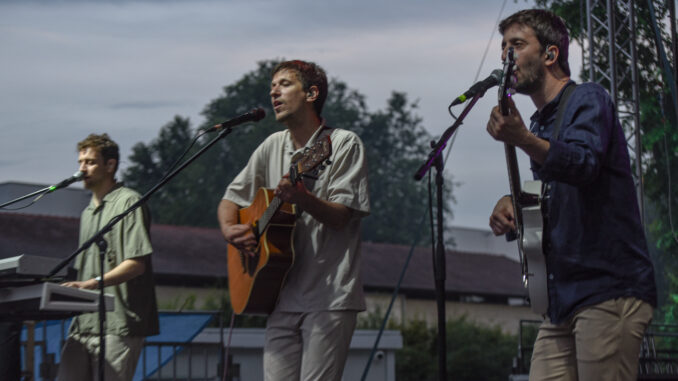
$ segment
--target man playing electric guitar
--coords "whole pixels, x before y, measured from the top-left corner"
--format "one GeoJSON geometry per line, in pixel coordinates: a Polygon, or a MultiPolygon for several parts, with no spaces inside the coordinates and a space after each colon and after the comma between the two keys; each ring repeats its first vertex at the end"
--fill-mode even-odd
{"type": "MultiPolygon", "coordinates": [[[[641,338],[652,316],[652,306],[657,304],[654,274],[641,223],[625,139],[610,96],[598,84],[588,83],[577,85],[566,103],[560,125],[556,121],[562,95],[568,86],[574,86],[567,61],[569,38],[564,21],[549,11],[525,9],[500,22],[499,29],[503,36],[503,56],[511,46],[515,53],[515,91],[530,96],[537,108],[528,131],[513,101],[509,100],[509,114],[504,116],[497,106],[492,111],[486,130],[495,139],[519,148],[529,155],[534,176],[546,185],[546,225],[543,235],[548,277],[548,318],[540,327],[531,362],[530,380],[635,380],[641,338]]],[[[515,229],[513,207],[510,197],[503,197],[496,205],[490,219],[490,227],[497,236],[515,229]]]]}
{"type": "Polygon", "coordinates": [[[294,263],[280,292],[277,304],[267,321],[264,355],[264,380],[340,380],[346,359],[358,312],[365,309],[360,272],[360,220],[369,213],[366,164],[364,147],[355,133],[325,126],[320,114],[327,95],[327,79],[323,70],[313,63],[301,61],[285,61],[274,67],[270,93],[276,119],[288,128],[270,135],[255,151],[246,166],[227,188],[217,212],[222,233],[227,241],[244,253],[253,255],[258,244],[250,226],[238,222],[238,209],[251,204],[259,187],[275,188],[275,195],[283,201],[295,204],[298,215],[293,238],[294,263]],[[293,185],[286,176],[293,158],[325,136],[330,136],[332,146],[331,163],[316,179],[308,178],[293,185]]]}

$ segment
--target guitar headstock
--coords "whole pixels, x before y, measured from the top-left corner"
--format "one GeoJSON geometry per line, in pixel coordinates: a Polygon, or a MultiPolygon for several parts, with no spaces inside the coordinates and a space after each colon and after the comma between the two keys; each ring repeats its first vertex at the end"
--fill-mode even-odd
{"type": "Polygon", "coordinates": [[[501,82],[499,88],[498,94],[499,106],[501,111],[503,115],[508,115],[508,99],[511,95],[512,80],[515,63],[514,54],[514,47],[509,47],[504,61],[503,68],[503,73],[501,82]]]}
{"type": "Polygon", "coordinates": [[[325,164],[330,164],[328,159],[332,153],[331,144],[331,140],[329,136],[324,136],[317,141],[303,152],[301,158],[292,164],[290,171],[290,181],[294,184],[300,180],[302,176],[312,171],[319,166],[323,169],[325,164]]]}

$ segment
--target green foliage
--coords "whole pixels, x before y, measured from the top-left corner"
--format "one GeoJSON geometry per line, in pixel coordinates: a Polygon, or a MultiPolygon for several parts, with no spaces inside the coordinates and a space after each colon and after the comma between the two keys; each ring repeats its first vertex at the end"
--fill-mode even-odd
{"type": "MultiPolygon", "coordinates": [[[[166,124],[159,132],[159,136],[149,144],[139,143],[133,146],[129,161],[134,164],[127,168],[123,176],[127,185],[144,193],[161,180],[164,174],[170,169],[172,164],[180,157],[192,137],[192,133],[189,120],[176,115],[174,120],[166,124]]],[[[171,221],[181,221],[188,225],[203,225],[201,214],[208,212],[203,198],[211,196],[199,185],[206,181],[203,177],[204,167],[198,165],[190,170],[186,170],[181,172],[150,199],[149,203],[155,223],[167,223],[171,221]]],[[[214,210],[209,210],[210,215],[214,215],[214,210]]],[[[190,152],[195,152],[195,148],[190,152]]]]}
{"type": "MultiPolygon", "coordinates": [[[[412,177],[416,169],[425,160],[431,138],[421,124],[421,118],[416,115],[417,102],[410,102],[405,93],[393,92],[387,103],[386,110],[368,111],[363,96],[337,79],[331,79],[323,116],[330,126],[355,131],[361,138],[366,148],[368,162],[371,215],[363,220],[363,239],[367,241],[411,244],[418,230],[412,228],[412,222],[424,213],[427,198],[424,184],[415,182],[412,177]]],[[[263,107],[268,115],[254,126],[241,126],[209,150],[151,198],[150,207],[155,223],[217,227],[216,209],[226,187],[246,163],[254,149],[269,135],[284,127],[276,123],[270,103],[270,73],[279,60],[259,61],[257,68],[223,89],[223,94],[207,104],[202,113],[207,120],[200,128],[205,128],[246,112],[255,107],[263,107]]],[[[162,128],[158,137],[148,144],[138,143],[129,159],[131,166],[122,174],[127,185],[144,193],[160,180],[165,172],[189,144],[193,132],[188,119],[177,117],[162,128]]],[[[453,200],[449,180],[446,186],[446,200],[453,200]]],[[[191,154],[207,143],[206,139],[197,143],[191,154]]],[[[446,209],[448,217],[452,213],[448,204],[446,209]]]]}
{"type": "MultiPolygon", "coordinates": [[[[448,321],[446,326],[447,334],[447,363],[448,379],[453,380],[506,380],[511,372],[513,358],[516,352],[516,337],[502,333],[500,329],[484,327],[468,321],[464,317],[448,321]]],[[[403,348],[396,353],[396,371],[399,381],[421,381],[437,379],[437,330],[427,326],[424,321],[414,320],[401,326],[401,333],[403,337],[403,348]]]]}
{"type": "Polygon", "coordinates": [[[396,373],[398,376],[398,381],[416,381],[435,380],[437,372],[436,330],[428,327],[424,321],[419,321],[415,320],[407,323],[401,327],[401,333],[403,337],[403,348],[396,353],[396,373]]]}
{"type": "Polygon", "coordinates": [[[455,379],[462,380],[506,380],[511,372],[513,358],[516,352],[516,338],[512,336],[503,334],[498,327],[492,328],[482,327],[462,319],[448,321],[447,326],[449,333],[447,338],[448,358],[448,366],[455,379]]]}
{"type": "Polygon", "coordinates": [[[176,312],[187,311],[192,311],[196,310],[195,302],[197,298],[195,294],[190,294],[187,296],[177,295],[173,300],[162,303],[158,303],[158,309],[161,310],[178,311],[176,312]]]}
{"type": "MultiPolygon", "coordinates": [[[[429,150],[430,135],[421,127],[421,118],[415,114],[417,103],[409,103],[406,93],[392,92],[385,110],[372,113],[364,127],[357,131],[368,148],[369,180],[371,203],[371,215],[363,220],[363,239],[380,242],[411,244],[416,233],[412,224],[422,216],[428,195],[424,182],[415,182],[411,178],[423,162],[429,150]]],[[[451,183],[448,179],[445,185],[448,200],[453,200],[451,193],[451,183]]],[[[446,208],[446,216],[451,216],[451,211],[446,208]]]]}
{"type": "MultiPolygon", "coordinates": [[[[381,306],[377,305],[373,310],[364,313],[358,314],[358,320],[356,325],[356,329],[371,329],[373,330],[380,329],[383,322],[383,318],[385,315],[385,311],[382,311],[381,306]]],[[[399,329],[399,325],[391,319],[389,319],[386,325],[386,329],[399,329]]]]}

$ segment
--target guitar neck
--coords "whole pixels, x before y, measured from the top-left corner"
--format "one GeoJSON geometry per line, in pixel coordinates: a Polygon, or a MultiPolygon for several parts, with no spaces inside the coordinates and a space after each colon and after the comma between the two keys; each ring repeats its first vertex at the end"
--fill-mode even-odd
{"type": "Polygon", "coordinates": [[[256,230],[255,235],[259,238],[268,226],[272,218],[282,205],[283,201],[275,195],[271,201],[267,208],[262,215],[257,221],[256,226],[256,230]]]}

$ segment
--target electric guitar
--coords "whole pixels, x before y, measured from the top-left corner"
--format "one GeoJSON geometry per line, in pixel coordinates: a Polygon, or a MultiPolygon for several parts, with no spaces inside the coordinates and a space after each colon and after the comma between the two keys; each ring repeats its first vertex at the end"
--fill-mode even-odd
{"type": "MultiPolygon", "coordinates": [[[[296,217],[296,209],[294,205],[284,202],[274,194],[274,189],[259,188],[251,205],[238,211],[238,223],[250,225],[253,233],[258,242],[254,255],[243,253],[228,243],[228,270],[229,290],[232,308],[236,314],[270,314],[277,302],[279,292],[294,261],[293,236],[296,217]]],[[[328,159],[331,154],[331,143],[330,136],[321,138],[304,152],[301,158],[292,164],[289,173],[290,180],[294,185],[304,177],[314,177],[308,173],[317,168],[324,169],[324,164],[330,164],[328,159]]]]}
{"type": "MultiPolygon", "coordinates": [[[[541,193],[542,185],[541,181],[526,181],[522,190],[515,146],[505,143],[505,152],[508,170],[508,174],[513,206],[516,231],[507,234],[507,239],[517,239],[524,286],[527,288],[532,311],[541,315],[546,314],[548,307],[548,294],[545,258],[542,247],[543,227],[543,218],[541,204],[541,193]]],[[[510,90],[515,62],[513,47],[508,49],[503,68],[503,74],[499,89],[499,105],[502,115],[509,115],[508,99],[511,95],[510,90]]]]}

